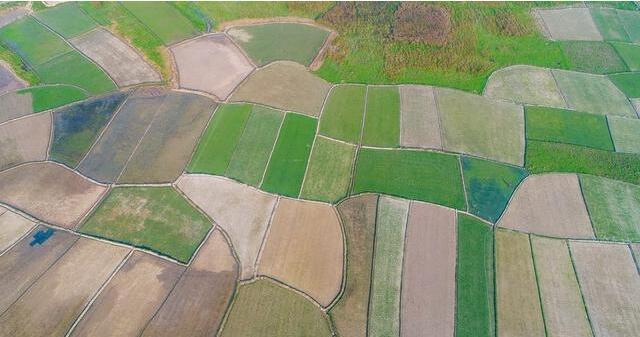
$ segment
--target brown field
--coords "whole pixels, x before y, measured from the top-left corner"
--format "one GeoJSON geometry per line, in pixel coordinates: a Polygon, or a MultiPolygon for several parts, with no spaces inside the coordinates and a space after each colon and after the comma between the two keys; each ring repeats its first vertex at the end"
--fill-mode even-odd
{"type": "MultiPolygon", "coordinates": [[[[32,234],[24,238],[8,251],[0,257],[0,293],[4,295],[0,297],[0,313],[3,312],[29,288],[33,282],[55,262],[59,257],[63,255],[72,244],[76,242],[78,236],[73,235],[63,231],[55,231],[53,235],[47,240],[40,244],[32,244],[33,240],[32,234]]],[[[48,227],[39,226],[32,232],[35,233],[48,230],[48,227]]]]}
{"type": "Polygon", "coordinates": [[[431,336],[454,336],[454,331],[456,270],[456,212],[451,209],[426,203],[412,202],[410,207],[407,225],[402,282],[401,317],[401,336],[405,337],[416,336],[423,336],[428,331],[431,336]]]}
{"type": "Polygon", "coordinates": [[[28,232],[35,226],[35,223],[18,214],[0,207],[0,253],[2,252],[28,232]]]}
{"type": "Polygon", "coordinates": [[[214,336],[219,327],[228,304],[233,294],[238,273],[238,267],[227,242],[220,231],[215,230],[201,248],[193,261],[181,278],[178,283],[153,319],[145,329],[142,335],[144,337],[167,337],[182,336],[197,337],[214,336]]]}
{"type": "Polygon", "coordinates": [[[408,147],[442,149],[442,144],[440,124],[433,88],[426,86],[400,86],[401,133],[401,146],[408,147]]]}
{"type": "Polygon", "coordinates": [[[240,261],[241,268],[241,279],[248,279],[254,276],[254,265],[277,198],[273,195],[262,192],[254,188],[223,178],[204,175],[183,175],[178,181],[177,186],[197,205],[228,233],[240,261]]]}
{"type": "Polygon", "coordinates": [[[628,246],[619,244],[610,244],[590,242],[570,242],[570,247],[574,261],[576,270],[586,304],[593,330],[596,336],[609,336],[613,337],[634,336],[640,336],[640,278],[628,246]]]}
{"type": "Polygon", "coordinates": [[[588,8],[564,8],[562,9],[540,9],[535,11],[541,18],[552,39],[559,40],[577,40],[600,41],[603,39],[592,18],[588,8]]]}
{"type": "Polygon", "coordinates": [[[325,98],[332,85],[311,73],[303,66],[294,62],[278,61],[270,64],[254,72],[238,89],[230,99],[234,101],[244,101],[262,104],[281,109],[303,113],[312,116],[319,116],[325,98]]]}
{"type": "Polygon", "coordinates": [[[499,222],[498,226],[522,231],[537,234],[563,238],[594,238],[594,234],[576,174],[544,174],[530,176],[526,178],[516,190],[508,207],[499,222]]]}
{"type": "Polygon", "coordinates": [[[194,39],[171,48],[178,68],[180,87],[211,93],[222,100],[226,99],[239,84],[250,74],[254,67],[236,46],[223,34],[211,34],[194,39]]]}
{"type": "Polygon", "coordinates": [[[496,230],[496,262],[497,266],[496,283],[497,323],[498,337],[523,336],[532,337],[545,336],[545,330],[539,298],[529,240],[526,234],[503,230],[496,230]]]}
{"type": "Polygon", "coordinates": [[[574,270],[566,241],[532,236],[531,240],[535,262],[547,332],[549,336],[560,336],[569,337],[592,336],[590,324],[586,313],[579,286],[574,270]]]}
{"type": "Polygon", "coordinates": [[[128,251],[126,248],[119,247],[88,239],[81,238],[70,250],[10,307],[0,318],[0,336],[7,337],[46,337],[64,336],[67,331],[96,292],[124,258],[128,251]]]}
{"type": "Polygon", "coordinates": [[[20,94],[13,92],[0,96],[0,123],[22,116],[27,115],[33,112],[32,97],[30,93],[26,94],[20,94]]]}
{"type": "Polygon", "coordinates": [[[316,300],[323,306],[328,306],[340,290],[342,282],[343,260],[343,240],[341,227],[335,210],[330,206],[324,204],[281,198],[275,211],[258,267],[258,274],[270,276],[304,292],[316,300]]]}
{"type": "Polygon", "coordinates": [[[74,228],[83,215],[89,211],[107,189],[106,187],[95,184],[68,169],[56,164],[48,163],[31,163],[0,173],[0,200],[22,210],[39,219],[67,228],[74,228]]]}
{"type": "Polygon", "coordinates": [[[25,83],[20,80],[19,78],[15,76],[11,70],[0,60],[0,95],[5,93],[19,89],[25,87],[25,83]]]}
{"type": "Polygon", "coordinates": [[[16,120],[0,126],[0,170],[2,170],[25,162],[34,161],[41,161],[46,159],[51,129],[51,113],[43,113],[16,120]]]}
{"type": "Polygon", "coordinates": [[[184,270],[182,266],[142,252],[135,251],[91,305],[83,317],[75,327],[70,336],[89,336],[93,337],[106,336],[139,336],[149,320],[159,308],[184,270]]]}

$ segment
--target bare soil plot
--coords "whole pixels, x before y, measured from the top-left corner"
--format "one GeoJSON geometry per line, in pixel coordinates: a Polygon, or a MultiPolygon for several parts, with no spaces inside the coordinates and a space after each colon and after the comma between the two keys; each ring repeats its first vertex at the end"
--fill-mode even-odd
{"type": "Polygon", "coordinates": [[[4,312],[15,301],[53,264],[76,242],[78,236],[63,231],[59,231],[43,226],[38,226],[31,234],[25,237],[0,257],[0,291],[3,295],[0,299],[0,312],[4,312]]]}
{"type": "Polygon", "coordinates": [[[538,292],[531,249],[528,235],[504,230],[496,230],[496,281],[497,329],[499,337],[516,336],[545,336],[545,329],[538,292]]]}
{"type": "Polygon", "coordinates": [[[286,110],[300,112],[312,116],[319,116],[323,103],[331,85],[327,82],[311,73],[303,66],[292,62],[285,61],[281,62],[275,62],[254,72],[237,90],[231,98],[234,101],[244,101],[258,103],[286,110]]]}
{"type": "Polygon", "coordinates": [[[562,240],[532,236],[531,241],[537,276],[540,289],[540,294],[547,332],[549,336],[564,336],[569,337],[592,336],[591,328],[586,312],[577,278],[575,274],[568,248],[566,241],[562,240]]]}
{"type": "Polygon", "coordinates": [[[35,223],[20,215],[4,208],[0,206],[0,252],[2,252],[23,236],[28,232],[35,227],[35,223]]]}
{"type": "Polygon", "coordinates": [[[367,194],[347,199],[341,203],[337,207],[344,229],[346,245],[346,280],[343,293],[337,303],[331,308],[330,315],[338,334],[347,337],[366,337],[369,296],[373,258],[375,228],[378,196],[373,194],[367,194]]]}
{"type": "Polygon", "coordinates": [[[258,266],[258,274],[270,276],[306,293],[317,301],[324,307],[328,306],[338,293],[342,285],[343,259],[343,241],[341,225],[334,208],[324,204],[281,198],[275,210],[260,259],[258,266]]]}
{"type": "Polygon", "coordinates": [[[640,153],[640,120],[634,119],[624,118],[613,116],[609,116],[607,119],[616,152],[640,153]]]}
{"type": "Polygon", "coordinates": [[[203,96],[171,91],[164,96],[156,110],[156,115],[131,157],[118,182],[123,183],[163,183],[175,181],[187,165],[200,136],[204,130],[216,105],[213,101],[203,96]]]}
{"type": "Polygon", "coordinates": [[[596,235],[599,239],[610,240],[633,241],[640,241],[640,187],[637,185],[595,176],[585,175],[581,175],[580,180],[584,197],[596,235]]]}
{"type": "Polygon", "coordinates": [[[253,71],[254,67],[234,44],[223,34],[209,34],[175,46],[171,48],[178,68],[180,86],[184,88],[208,92],[223,100],[227,98],[240,83],[253,71]]]}
{"type": "Polygon", "coordinates": [[[338,201],[347,195],[351,178],[352,168],[356,149],[355,145],[348,144],[322,137],[316,137],[300,196],[305,199],[318,200],[332,203],[338,201]]]}
{"type": "Polygon", "coordinates": [[[0,174],[0,200],[20,209],[41,220],[67,228],[74,228],[80,220],[93,206],[106,191],[106,187],[94,183],[74,172],[60,165],[49,163],[31,163],[5,171],[0,174]]]}
{"type": "MultiPolygon", "coordinates": [[[[103,68],[116,83],[119,87],[123,87],[142,83],[153,82],[159,82],[161,78],[157,71],[153,68],[131,47],[105,29],[99,28],[70,40],[71,43],[83,53],[103,68]]],[[[206,78],[210,76],[201,76],[206,78]]]]}
{"type": "Polygon", "coordinates": [[[51,113],[42,113],[10,122],[0,126],[0,170],[15,166],[22,163],[33,161],[41,161],[46,159],[51,129],[51,113]]]}
{"type": "Polygon", "coordinates": [[[577,175],[573,174],[544,174],[528,176],[516,191],[511,201],[499,222],[498,226],[531,233],[564,238],[594,238],[591,222],[582,195],[577,175]]]}
{"type": "Polygon", "coordinates": [[[329,137],[353,143],[359,143],[362,127],[365,105],[365,99],[367,87],[363,85],[337,85],[332,88],[325,104],[320,121],[319,133],[329,137]]]}
{"type": "Polygon", "coordinates": [[[570,242],[570,248],[593,330],[596,336],[604,336],[619,337],[640,335],[640,278],[630,250],[627,245],[598,243],[592,242],[570,242]]]}
{"type": "Polygon", "coordinates": [[[381,196],[378,203],[377,221],[375,237],[372,282],[369,303],[368,336],[372,337],[385,336],[399,336],[400,326],[402,267],[406,225],[409,206],[409,201],[381,196]]]}
{"type": "Polygon", "coordinates": [[[470,154],[520,166],[524,164],[524,112],[522,107],[515,104],[494,100],[460,91],[447,89],[437,89],[436,94],[443,130],[443,144],[445,150],[470,154]]]}
{"type": "Polygon", "coordinates": [[[0,96],[0,123],[29,114],[34,112],[33,105],[32,95],[28,93],[9,92],[0,96]]]}
{"type": "Polygon", "coordinates": [[[81,238],[64,256],[24,293],[0,318],[0,336],[26,337],[49,336],[64,336],[67,331],[96,292],[121,262],[127,253],[128,249],[89,239],[81,238]]]}
{"type": "Polygon", "coordinates": [[[3,62],[0,62],[0,95],[18,89],[23,88],[26,86],[24,82],[17,77],[3,62]]]}
{"type": "Polygon", "coordinates": [[[218,336],[225,337],[252,337],[256,336],[271,337],[327,337],[332,336],[327,316],[314,304],[296,292],[267,279],[261,279],[240,286],[231,307],[223,328],[218,336]]]}
{"type": "Polygon", "coordinates": [[[401,126],[400,145],[404,147],[430,148],[435,149],[442,149],[441,128],[439,114],[437,109],[433,87],[423,86],[400,86],[400,100],[401,126]]]}
{"type": "Polygon", "coordinates": [[[620,90],[605,76],[560,70],[553,69],[552,72],[557,82],[560,89],[563,93],[568,105],[572,109],[587,112],[628,117],[637,117],[635,112],[628,100],[620,90]]]}
{"type": "Polygon", "coordinates": [[[238,273],[238,267],[228,244],[220,231],[214,231],[200,249],[194,260],[182,276],[160,309],[149,323],[141,336],[148,337],[168,337],[181,336],[202,337],[214,335],[218,330],[229,302],[232,298],[238,273]]]}
{"type": "Polygon", "coordinates": [[[604,40],[609,41],[624,41],[629,42],[629,37],[622,22],[619,18],[616,9],[604,8],[591,8],[590,11],[596,25],[604,40]]]}
{"type": "Polygon", "coordinates": [[[406,237],[402,276],[401,323],[401,336],[424,336],[426,331],[435,336],[453,336],[456,296],[456,215],[455,210],[436,205],[417,202],[411,202],[406,231],[406,237]]]}
{"type": "Polygon", "coordinates": [[[241,279],[250,279],[254,274],[254,265],[268,225],[277,197],[263,192],[256,189],[225,178],[205,175],[183,175],[177,182],[178,188],[192,201],[212,218],[229,236],[240,261],[241,279]]]}
{"type": "Polygon", "coordinates": [[[537,9],[537,13],[542,19],[546,28],[551,35],[551,38],[555,40],[580,40],[599,41],[603,39],[592,18],[588,8],[562,8],[560,9],[537,9]]]}
{"type": "Polygon", "coordinates": [[[489,78],[484,90],[484,95],[489,97],[508,100],[513,102],[563,108],[567,108],[566,103],[549,69],[525,65],[516,65],[494,71],[489,78]]]}
{"type": "Polygon", "coordinates": [[[3,27],[23,17],[28,14],[28,10],[27,11],[26,7],[18,7],[5,10],[0,13],[0,27],[3,27]]]}
{"type": "Polygon", "coordinates": [[[71,336],[139,336],[146,325],[160,307],[171,290],[183,272],[184,267],[148,254],[136,251],[129,258],[101,292],[72,331],[71,336]]]}

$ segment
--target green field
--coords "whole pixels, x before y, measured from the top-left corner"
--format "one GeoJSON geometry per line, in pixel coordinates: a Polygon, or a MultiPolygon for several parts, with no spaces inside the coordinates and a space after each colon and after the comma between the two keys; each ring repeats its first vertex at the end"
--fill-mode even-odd
{"type": "Polygon", "coordinates": [[[285,117],[277,140],[267,168],[261,188],[267,191],[292,197],[296,197],[299,195],[312,146],[317,125],[317,120],[309,117],[293,113],[288,113],[285,117]]]}
{"type": "Polygon", "coordinates": [[[85,90],[92,95],[102,94],[117,89],[116,85],[103,70],[77,51],[73,51],[57,57],[34,68],[44,83],[73,85],[85,90]]]}
{"type": "Polygon", "coordinates": [[[628,71],[627,66],[613,47],[609,43],[597,41],[562,41],[562,47],[564,52],[571,61],[573,65],[572,69],[584,72],[598,74],[604,74],[628,71]]]}
{"type": "Polygon", "coordinates": [[[640,98],[640,72],[634,72],[630,73],[622,73],[609,75],[609,77],[614,84],[629,98],[640,98]]]}
{"type": "Polygon", "coordinates": [[[640,135],[640,119],[632,119],[610,116],[612,117],[608,117],[608,121],[616,151],[621,152],[636,153],[640,153],[640,135]]]}
{"type": "Polygon", "coordinates": [[[167,45],[172,44],[196,35],[199,33],[198,29],[174,7],[166,2],[157,2],[151,3],[139,1],[133,1],[129,2],[121,2],[121,4],[151,31],[167,45]]]}
{"type": "Polygon", "coordinates": [[[59,37],[31,17],[26,17],[4,27],[0,28],[0,41],[6,46],[22,57],[30,66],[36,66],[46,62],[57,56],[70,52],[72,49],[59,37]]]}
{"type": "Polygon", "coordinates": [[[359,85],[340,85],[333,88],[330,93],[321,115],[320,124],[320,134],[333,138],[353,143],[359,143],[361,134],[365,104],[365,98],[367,87],[359,85]]]}
{"type": "Polygon", "coordinates": [[[460,172],[458,156],[435,152],[406,150],[389,150],[362,148],[358,154],[353,189],[352,193],[374,192],[398,196],[405,198],[430,202],[458,209],[465,209],[464,194],[460,172]]]}
{"type": "Polygon", "coordinates": [[[83,33],[87,32],[96,26],[96,22],[87,15],[78,7],[76,3],[70,3],[57,6],[44,10],[36,12],[35,15],[39,20],[65,38],[72,38],[83,33]]]}
{"type": "Polygon", "coordinates": [[[87,94],[83,91],[76,87],[65,85],[45,85],[43,86],[39,86],[22,89],[17,92],[20,94],[30,94],[32,97],[33,112],[38,112],[55,108],[74,102],[82,100],[87,98],[87,94]]]}
{"type": "Polygon", "coordinates": [[[608,41],[630,41],[623,24],[618,18],[617,10],[607,8],[592,8],[590,11],[595,23],[604,39],[608,41]]]}
{"type": "Polygon", "coordinates": [[[152,250],[185,263],[189,260],[212,226],[211,222],[202,214],[195,209],[177,192],[171,187],[118,187],[111,190],[108,195],[89,218],[83,224],[79,230],[83,233],[116,241],[152,250]]]}
{"type": "Polygon", "coordinates": [[[640,71],[640,45],[627,43],[613,42],[612,45],[627,65],[631,71],[640,71]]]}
{"type": "Polygon", "coordinates": [[[39,84],[40,80],[37,75],[25,62],[21,57],[12,51],[7,47],[0,43],[0,60],[4,61],[16,75],[25,81],[31,86],[39,84]]]}
{"type": "Polygon", "coordinates": [[[336,141],[321,137],[316,138],[309,162],[306,175],[300,196],[305,199],[325,201],[328,202],[336,202],[347,195],[351,178],[352,167],[355,151],[355,146],[346,144],[336,141]]]}
{"type": "Polygon", "coordinates": [[[398,87],[368,87],[366,109],[362,140],[363,145],[383,147],[398,147],[400,139],[400,101],[398,87]]]}
{"type": "Polygon", "coordinates": [[[637,43],[640,42],[640,14],[637,9],[634,10],[619,10],[618,13],[619,18],[622,23],[623,24],[631,42],[637,43]]]}

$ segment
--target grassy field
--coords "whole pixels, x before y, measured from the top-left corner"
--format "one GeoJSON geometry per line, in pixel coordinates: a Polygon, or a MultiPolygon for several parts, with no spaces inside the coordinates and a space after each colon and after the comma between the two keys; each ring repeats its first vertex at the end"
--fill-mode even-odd
{"type": "Polygon", "coordinates": [[[365,102],[366,87],[355,85],[341,85],[333,88],[330,93],[321,115],[320,124],[320,133],[329,137],[353,143],[359,143],[361,133],[365,102]]]}
{"type": "Polygon", "coordinates": [[[157,2],[153,4],[142,2],[124,2],[120,3],[143,24],[167,45],[172,44],[196,35],[199,33],[198,29],[185,17],[177,9],[166,2],[157,2]]]}
{"type": "Polygon", "coordinates": [[[614,149],[612,141],[607,124],[606,116],[585,113],[568,110],[543,107],[528,106],[525,108],[526,128],[526,135],[527,139],[578,145],[599,149],[613,151],[614,149]]]}
{"type": "Polygon", "coordinates": [[[35,15],[39,20],[64,37],[68,39],[74,37],[90,30],[97,25],[95,21],[81,10],[79,8],[76,3],[71,3],[53,7],[45,10],[36,12],[35,15]]]}
{"type": "Polygon", "coordinates": [[[250,18],[249,19],[291,16],[314,19],[318,17],[333,5],[331,2],[268,2],[249,1],[240,3],[238,2],[223,1],[219,2],[198,2],[197,6],[210,17],[216,27],[221,23],[234,20],[250,18]]]}
{"type": "Polygon", "coordinates": [[[362,148],[358,155],[354,180],[353,193],[368,192],[374,192],[388,194],[418,200],[435,203],[458,209],[465,209],[465,203],[459,164],[457,156],[433,152],[405,150],[387,150],[362,148]]]}
{"type": "Polygon", "coordinates": [[[317,137],[313,148],[300,197],[307,199],[329,202],[336,202],[347,195],[351,178],[351,171],[354,158],[355,146],[346,144],[325,138],[321,137],[317,137]]]}
{"type": "Polygon", "coordinates": [[[619,19],[615,9],[607,8],[592,8],[590,11],[595,23],[604,39],[608,41],[624,41],[629,42],[629,38],[622,23],[619,19]]]}
{"type": "Polygon", "coordinates": [[[627,65],[631,71],[640,71],[640,45],[627,43],[613,42],[612,45],[627,65]]]}
{"type": "Polygon", "coordinates": [[[640,155],[623,153],[618,153],[566,144],[543,142],[531,140],[527,142],[525,165],[526,169],[532,174],[548,172],[571,172],[589,174],[595,175],[628,182],[635,184],[640,184],[640,155]]]}
{"type": "Polygon", "coordinates": [[[640,98],[640,72],[635,72],[631,73],[626,73],[614,74],[608,76],[614,84],[628,97],[633,98],[640,98]]]}
{"type": "Polygon", "coordinates": [[[398,147],[400,140],[400,101],[398,87],[369,87],[367,94],[367,103],[362,139],[362,143],[366,145],[384,147],[398,147]]]}
{"type": "Polygon", "coordinates": [[[640,147],[637,145],[640,144],[640,119],[631,119],[619,117],[609,117],[608,121],[616,151],[640,154],[640,147]]]}
{"type": "Polygon", "coordinates": [[[0,60],[4,61],[11,69],[17,76],[26,81],[31,86],[39,84],[40,80],[35,72],[27,65],[23,59],[0,42],[0,60]]]}
{"type": "Polygon", "coordinates": [[[193,254],[212,226],[209,220],[195,209],[179,194],[172,187],[119,187],[111,190],[95,211],[85,222],[79,230],[83,233],[130,244],[152,250],[186,263],[193,254]]]}
{"type": "Polygon", "coordinates": [[[95,95],[115,90],[117,88],[115,84],[104,71],[93,63],[83,55],[76,51],[72,51],[68,53],[55,58],[43,64],[36,66],[35,70],[38,74],[44,83],[59,84],[66,84],[76,86],[85,90],[91,95],[95,95]]]}
{"type": "Polygon", "coordinates": [[[44,86],[38,86],[19,90],[18,94],[30,94],[32,97],[33,111],[38,112],[54,108],[87,98],[86,93],[76,87],[64,85],[46,85],[44,86]]]}
{"type": "Polygon", "coordinates": [[[575,70],[589,73],[604,74],[627,71],[628,69],[625,63],[613,47],[609,43],[597,41],[562,41],[562,48],[565,53],[572,63],[572,69],[575,70]]]}
{"type": "Polygon", "coordinates": [[[36,66],[46,62],[57,56],[64,54],[73,50],[65,42],[31,17],[26,17],[0,29],[0,41],[24,59],[28,63],[32,66],[36,66]]]}
{"type": "Polygon", "coordinates": [[[456,306],[456,336],[466,336],[489,337],[494,336],[495,332],[494,319],[495,315],[494,304],[493,233],[491,227],[472,217],[458,213],[457,239],[456,306]]]}

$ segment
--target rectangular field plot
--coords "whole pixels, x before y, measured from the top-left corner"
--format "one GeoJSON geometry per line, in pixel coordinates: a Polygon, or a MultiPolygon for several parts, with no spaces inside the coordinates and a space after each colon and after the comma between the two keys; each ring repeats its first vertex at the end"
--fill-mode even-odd
{"type": "Polygon", "coordinates": [[[636,153],[640,154],[640,136],[640,120],[631,119],[612,116],[607,118],[611,132],[611,136],[615,145],[615,150],[619,152],[636,153]]]}
{"type": "Polygon", "coordinates": [[[575,40],[598,41],[603,40],[592,18],[588,8],[561,8],[559,9],[545,9],[537,10],[537,13],[541,18],[552,39],[557,40],[575,40]]]}
{"type": "Polygon", "coordinates": [[[572,70],[594,74],[607,74],[628,71],[628,67],[613,47],[608,43],[600,41],[563,41],[561,44],[563,51],[572,64],[572,70]]]}
{"type": "Polygon", "coordinates": [[[352,167],[355,151],[355,146],[343,143],[322,137],[317,137],[314,144],[301,193],[301,198],[331,202],[336,202],[346,195],[348,191],[351,178],[352,167]]]}
{"type": "Polygon", "coordinates": [[[189,38],[198,34],[199,32],[197,28],[175,8],[171,4],[164,2],[158,2],[153,4],[149,3],[131,1],[133,2],[124,2],[120,4],[137,18],[167,45],[189,38]]]}
{"type": "Polygon", "coordinates": [[[497,325],[498,337],[517,336],[545,336],[545,328],[543,320],[530,244],[526,234],[503,230],[496,230],[496,285],[497,325]]]}
{"type": "Polygon", "coordinates": [[[43,82],[55,84],[56,83],[66,84],[78,87],[93,95],[99,94],[111,91],[116,89],[116,85],[103,70],[87,59],[85,56],[74,50],[35,67],[35,71],[39,75],[43,82]]]}
{"type": "Polygon", "coordinates": [[[33,113],[33,104],[31,95],[28,91],[23,93],[15,92],[4,93],[0,97],[0,124],[10,120],[33,113]]]}
{"type": "Polygon", "coordinates": [[[231,159],[235,148],[245,128],[246,124],[251,112],[251,105],[245,104],[233,104],[229,105],[222,105],[215,113],[199,143],[187,170],[192,173],[207,173],[217,175],[224,174],[231,159]]]}
{"type": "Polygon", "coordinates": [[[317,120],[313,118],[293,113],[288,113],[285,117],[274,149],[269,162],[261,188],[267,191],[293,197],[297,197],[300,191],[317,126],[317,120]]]}
{"type": "Polygon", "coordinates": [[[619,18],[616,9],[604,8],[591,8],[590,11],[596,25],[604,40],[609,41],[629,41],[628,35],[622,22],[619,18]]]}
{"type": "Polygon", "coordinates": [[[36,12],[35,15],[40,21],[67,39],[81,34],[87,32],[96,26],[96,22],[87,15],[81,10],[79,8],[76,3],[69,3],[60,5],[36,12]]]}
{"type": "Polygon", "coordinates": [[[460,173],[460,167],[457,156],[434,152],[407,150],[389,150],[362,148],[358,154],[354,179],[354,184],[352,193],[373,192],[388,194],[418,200],[435,203],[458,209],[465,209],[464,193],[460,173]]]}
{"type": "Polygon", "coordinates": [[[26,62],[32,66],[36,66],[46,62],[57,56],[70,52],[72,49],[64,41],[34,19],[28,16],[0,29],[0,40],[7,46],[23,58],[26,62]]]}
{"type": "Polygon", "coordinates": [[[627,245],[589,242],[570,242],[570,248],[587,310],[595,336],[613,336],[618,337],[640,335],[640,277],[632,256],[631,251],[627,245]]]}
{"type": "Polygon", "coordinates": [[[382,147],[398,147],[400,140],[400,100],[398,87],[377,87],[373,86],[368,88],[365,118],[362,139],[362,143],[366,145],[382,147]]]}
{"type": "Polygon", "coordinates": [[[47,149],[50,136],[51,126],[51,117],[50,113],[44,113],[15,120],[0,126],[0,170],[15,166],[25,162],[46,160],[47,153],[47,149]]]}
{"type": "Polygon", "coordinates": [[[442,149],[441,129],[439,116],[435,100],[435,96],[433,87],[421,86],[400,86],[400,100],[401,126],[400,145],[406,147],[442,149]]]}
{"type": "Polygon", "coordinates": [[[256,187],[260,185],[263,176],[284,118],[284,113],[280,111],[260,106],[253,106],[251,115],[247,121],[242,135],[238,141],[226,171],[225,175],[256,187]]]}
{"type": "Polygon", "coordinates": [[[367,87],[359,85],[337,85],[331,90],[320,119],[320,134],[333,138],[353,143],[359,143],[361,134],[362,122],[365,106],[365,98],[367,87]]]}

